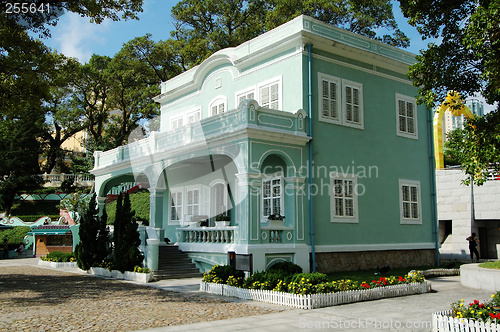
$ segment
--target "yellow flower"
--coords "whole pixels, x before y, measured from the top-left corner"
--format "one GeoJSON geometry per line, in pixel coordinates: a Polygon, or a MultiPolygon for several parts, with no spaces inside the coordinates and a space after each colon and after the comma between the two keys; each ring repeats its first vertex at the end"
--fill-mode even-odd
{"type": "Polygon", "coordinates": [[[461,307],[465,304],[461,303],[460,306],[461,307]]]}
{"type": "Polygon", "coordinates": [[[491,298],[494,298],[495,296],[495,294],[493,294],[492,293],[491,298]]]}
{"type": "Polygon", "coordinates": [[[472,313],[474,313],[474,310],[469,311],[472,313]]]}

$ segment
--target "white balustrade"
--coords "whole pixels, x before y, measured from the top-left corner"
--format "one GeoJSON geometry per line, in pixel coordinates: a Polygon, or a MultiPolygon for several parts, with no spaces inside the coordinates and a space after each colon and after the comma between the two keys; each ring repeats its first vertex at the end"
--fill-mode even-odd
{"type": "Polygon", "coordinates": [[[180,234],[180,242],[189,243],[234,243],[234,231],[239,227],[235,226],[229,226],[227,227],[187,227],[177,228],[177,230],[180,234]]]}

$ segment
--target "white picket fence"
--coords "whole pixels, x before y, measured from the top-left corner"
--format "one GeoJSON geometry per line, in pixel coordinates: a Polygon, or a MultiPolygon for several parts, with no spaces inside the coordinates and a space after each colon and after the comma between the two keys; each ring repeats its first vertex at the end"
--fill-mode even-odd
{"type": "Polygon", "coordinates": [[[303,309],[312,309],[362,301],[374,300],[384,298],[426,293],[431,291],[431,284],[428,280],[421,283],[404,284],[361,290],[357,290],[340,292],[323,294],[301,295],[267,290],[256,290],[240,288],[223,284],[219,284],[200,282],[200,291],[213,294],[234,297],[242,299],[252,300],[303,309]]]}
{"type": "Polygon", "coordinates": [[[451,310],[446,311],[434,313],[433,312],[432,319],[433,332],[500,332],[500,325],[497,320],[486,322],[470,319],[460,318],[462,319],[451,317],[451,310]]]}

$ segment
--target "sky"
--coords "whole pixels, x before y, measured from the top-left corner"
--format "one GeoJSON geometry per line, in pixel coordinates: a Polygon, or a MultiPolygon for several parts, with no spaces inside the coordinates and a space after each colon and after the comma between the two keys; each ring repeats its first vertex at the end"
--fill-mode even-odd
{"type": "MultiPolygon", "coordinates": [[[[154,41],[170,39],[170,32],[174,30],[170,10],[179,0],[144,0],[143,12],[138,14],[139,20],[116,21],[106,20],[100,24],[90,23],[88,18],[83,18],[73,13],[67,13],[61,16],[56,27],[51,29],[51,38],[43,40],[46,45],[67,56],[78,58],[81,63],[87,63],[92,54],[105,55],[112,57],[120,50],[123,44],[136,37],[144,36],[149,33],[154,41]]],[[[423,41],[415,28],[409,25],[400,10],[398,1],[393,0],[393,10],[398,26],[410,39],[410,47],[405,50],[418,55],[421,49],[426,49],[429,40],[423,41]]],[[[492,111],[493,106],[485,105],[485,112],[492,111]]],[[[385,34],[385,30],[380,33],[385,34]]]]}

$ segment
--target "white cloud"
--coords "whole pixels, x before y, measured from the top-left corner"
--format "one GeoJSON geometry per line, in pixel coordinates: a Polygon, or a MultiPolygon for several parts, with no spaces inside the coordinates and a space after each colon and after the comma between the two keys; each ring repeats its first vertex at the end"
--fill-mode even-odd
{"type": "Polygon", "coordinates": [[[106,20],[100,24],[90,23],[88,18],[83,18],[74,13],[66,13],[59,21],[56,29],[52,33],[52,37],[56,43],[54,46],[59,52],[67,56],[78,58],[81,63],[87,63],[93,53],[97,53],[93,49],[96,44],[101,45],[106,43],[103,32],[108,29],[110,23],[106,20]]]}

